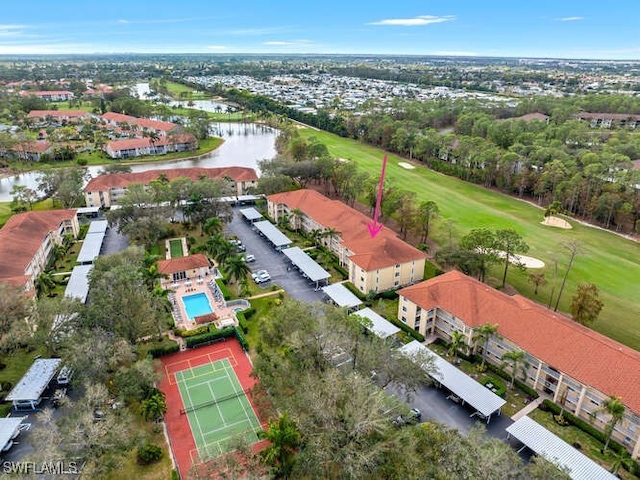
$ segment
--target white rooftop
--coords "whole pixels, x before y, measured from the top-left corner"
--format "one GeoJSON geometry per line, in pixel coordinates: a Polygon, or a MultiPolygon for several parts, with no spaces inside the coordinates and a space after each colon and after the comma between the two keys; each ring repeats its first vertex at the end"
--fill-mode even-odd
{"type": "Polygon", "coordinates": [[[618,478],[611,473],[545,428],[527,416],[523,416],[505,429],[508,433],[539,455],[562,469],[566,469],[569,476],[574,480],[612,480],[618,478]]]}
{"type": "Polygon", "coordinates": [[[99,256],[105,235],[105,232],[97,233],[87,234],[84,240],[76,262],[83,264],[93,263],[98,256],[99,256]]]}
{"type": "Polygon", "coordinates": [[[76,298],[85,303],[89,292],[89,280],[88,276],[94,265],[88,264],[90,265],[81,265],[77,266],[73,269],[65,290],[65,297],[76,298]]]}
{"type": "Polygon", "coordinates": [[[272,223],[267,220],[256,222],[253,225],[276,247],[280,247],[292,244],[292,241],[276,228],[272,223]]]}
{"type": "Polygon", "coordinates": [[[301,249],[298,247],[294,247],[282,250],[282,253],[286,255],[291,261],[295,265],[312,281],[317,281],[330,278],[331,274],[322,267],[301,249]]]}
{"type": "Polygon", "coordinates": [[[94,220],[96,221],[92,221],[89,225],[89,228],[87,232],[87,235],[99,233],[105,233],[108,227],[108,221],[106,220],[94,220]]]}
{"type": "Polygon", "coordinates": [[[248,207],[250,208],[241,209],[239,210],[240,212],[247,220],[252,221],[257,220],[263,217],[263,215],[256,209],[252,207],[248,207]]]}
{"type": "Polygon", "coordinates": [[[415,340],[400,348],[400,351],[411,357],[418,357],[423,356],[432,359],[437,372],[433,377],[437,381],[443,385],[454,394],[470,405],[483,415],[487,417],[500,409],[507,401],[496,394],[430,350],[426,346],[415,340]]]}
{"type": "Polygon", "coordinates": [[[321,288],[323,292],[330,297],[332,301],[341,307],[353,308],[362,304],[362,301],[350,291],[342,284],[332,284],[321,288]]]}
{"type": "Polygon", "coordinates": [[[367,308],[361,309],[353,313],[352,315],[363,317],[371,321],[371,326],[367,328],[381,338],[386,338],[395,334],[401,330],[399,328],[375,312],[371,308],[367,308]]]}
{"type": "Polygon", "coordinates": [[[16,433],[23,419],[22,417],[9,417],[5,418],[0,418],[0,451],[2,451],[12,439],[16,433]]]}
{"type": "Polygon", "coordinates": [[[8,401],[37,401],[53,377],[62,359],[37,359],[5,398],[8,401]]]}
{"type": "Polygon", "coordinates": [[[79,207],[81,208],[77,208],[77,214],[83,214],[94,213],[98,213],[100,208],[98,207],[79,207]]]}

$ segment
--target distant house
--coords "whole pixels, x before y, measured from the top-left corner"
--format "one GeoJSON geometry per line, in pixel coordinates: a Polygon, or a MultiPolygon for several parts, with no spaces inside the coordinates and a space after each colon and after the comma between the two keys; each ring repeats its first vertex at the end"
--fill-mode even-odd
{"type": "Polygon", "coordinates": [[[529,122],[535,120],[546,123],[550,122],[549,121],[550,117],[544,114],[537,112],[526,114],[521,116],[497,120],[498,122],[511,121],[522,121],[529,122]]]}
{"type": "Polygon", "coordinates": [[[590,126],[594,128],[600,127],[601,128],[610,128],[614,127],[627,128],[640,128],[640,115],[607,113],[592,113],[583,112],[576,114],[576,118],[583,121],[589,122],[590,126]]]}
{"type": "Polygon", "coordinates": [[[79,226],[75,210],[50,210],[48,211],[31,211],[12,216],[0,230],[0,281],[7,282],[13,285],[22,287],[27,291],[33,291],[35,284],[35,280],[45,269],[49,261],[54,244],[61,244],[65,235],[70,234],[76,237],[79,231],[79,226]]]}
{"type": "Polygon", "coordinates": [[[27,116],[27,118],[40,121],[45,120],[60,121],[66,121],[71,122],[89,119],[94,115],[86,111],[78,110],[31,110],[27,116]]]}
{"type": "Polygon", "coordinates": [[[315,191],[305,189],[268,196],[268,211],[270,216],[277,221],[287,218],[296,227],[308,233],[318,231],[322,243],[338,257],[340,265],[348,271],[350,282],[362,293],[379,292],[411,284],[423,279],[426,254],[398,238],[392,230],[384,227],[375,238],[371,237],[367,225],[372,219],[337,200],[332,200],[315,191]]]}
{"type": "Polygon", "coordinates": [[[123,124],[129,125],[134,131],[152,131],[161,136],[165,136],[174,129],[178,127],[178,125],[173,123],[136,117],[114,112],[107,112],[100,117],[111,127],[118,127],[123,124]]]}
{"type": "Polygon", "coordinates": [[[457,271],[452,271],[426,281],[399,290],[398,320],[425,336],[435,336],[449,343],[455,330],[462,333],[468,346],[473,346],[474,329],[488,323],[498,325],[498,334],[489,338],[483,353],[489,362],[500,365],[504,354],[511,351],[525,351],[526,371],[521,379],[530,387],[558,403],[562,403],[567,411],[603,430],[608,422],[608,416],[600,410],[608,396],[619,396],[626,407],[624,419],[614,427],[613,438],[627,448],[635,458],[640,457],[640,353],[575,322],[571,319],[519,295],[510,296],[457,271]]]}
{"type": "Polygon", "coordinates": [[[41,161],[42,155],[51,153],[53,151],[51,143],[45,140],[40,141],[31,141],[15,144],[11,149],[12,154],[19,159],[27,161],[41,161]]]}
{"type": "Polygon", "coordinates": [[[95,207],[108,208],[119,203],[118,202],[126,192],[129,185],[133,183],[139,183],[146,185],[159,178],[165,178],[170,181],[182,177],[196,180],[202,177],[227,180],[229,187],[237,195],[245,195],[248,189],[257,187],[258,177],[254,169],[243,167],[222,167],[220,168],[194,168],[172,169],[150,170],[142,172],[101,175],[90,180],[84,190],[85,199],[87,207],[95,207]]]}
{"type": "Polygon", "coordinates": [[[53,102],[57,102],[66,101],[70,100],[74,98],[74,93],[70,91],[64,90],[40,91],[30,91],[21,91],[20,94],[22,96],[36,96],[46,101],[53,102]]]}
{"type": "Polygon", "coordinates": [[[194,135],[190,134],[181,134],[177,135],[163,136],[155,140],[149,137],[133,138],[113,141],[106,144],[105,151],[109,157],[116,159],[122,159],[133,158],[146,155],[163,155],[172,152],[190,151],[198,149],[198,142],[194,135]]]}

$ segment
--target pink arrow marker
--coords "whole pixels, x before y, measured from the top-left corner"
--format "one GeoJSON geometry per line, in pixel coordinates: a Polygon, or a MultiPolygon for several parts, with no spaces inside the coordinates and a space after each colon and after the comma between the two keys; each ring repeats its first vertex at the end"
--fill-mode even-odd
{"type": "Polygon", "coordinates": [[[380,211],[383,190],[384,184],[384,179],[387,161],[387,155],[384,155],[381,174],[380,181],[378,186],[378,190],[374,214],[373,222],[366,223],[372,239],[379,233],[383,227],[383,225],[378,222],[380,211]]]}

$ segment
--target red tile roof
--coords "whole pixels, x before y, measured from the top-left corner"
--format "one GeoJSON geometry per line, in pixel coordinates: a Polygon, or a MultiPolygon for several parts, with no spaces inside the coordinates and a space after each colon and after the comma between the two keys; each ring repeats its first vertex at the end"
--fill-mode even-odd
{"type": "MultiPolygon", "coordinates": [[[[150,137],[143,137],[139,138],[135,138],[112,141],[107,144],[108,149],[115,152],[117,151],[152,147],[152,143],[150,137]]],[[[191,134],[179,134],[181,135],[172,136],[172,138],[162,137],[153,142],[153,146],[158,146],[173,145],[183,143],[189,144],[190,143],[197,143],[195,136],[191,134]]]]}
{"type": "Polygon", "coordinates": [[[168,275],[174,273],[210,266],[210,262],[204,254],[195,254],[187,256],[158,261],[158,269],[160,273],[168,275]]]}
{"type": "Polygon", "coordinates": [[[60,117],[75,118],[80,118],[85,117],[90,115],[89,112],[80,110],[33,110],[28,113],[27,118],[44,118],[49,117],[56,118],[60,117]]]}
{"type": "Polygon", "coordinates": [[[203,175],[209,178],[223,178],[227,176],[238,182],[259,180],[255,170],[245,167],[231,167],[209,168],[194,167],[192,168],[149,170],[141,172],[101,175],[90,180],[86,186],[84,191],[104,191],[113,188],[123,188],[133,183],[149,184],[153,180],[158,179],[161,175],[165,175],[170,181],[181,177],[188,178],[192,180],[197,180],[203,175]]]}
{"type": "Polygon", "coordinates": [[[41,141],[30,141],[15,145],[12,150],[19,152],[33,153],[37,153],[41,154],[47,151],[51,147],[51,143],[45,140],[41,141]]]}
{"type": "Polygon", "coordinates": [[[353,253],[350,257],[351,261],[367,271],[392,266],[396,264],[426,258],[424,253],[399,239],[393,231],[384,226],[380,232],[375,238],[371,238],[366,224],[373,221],[367,216],[337,200],[332,200],[315,191],[303,189],[295,191],[276,194],[268,197],[269,201],[278,204],[285,204],[291,209],[299,209],[312,219],[326,228],[333,228],[338,231],[344,245],[353,253]]]}
{"type": "Polygon", "coordinates": [[[566,316],[550,310],[519,295],[509,296],[457,271],[452,271],[435,278],[401,289],[398,293],[424,309],[440,308],[458,317],[471,327],[477,327],[487,323],[499,325],[498,333],[524,350],[571,377],[608,395],[620,396],[626,405],[637,414],[640,414],[640,353],[575,322],[566,316]]]}
{"type": "Polygon", "coordinates": [[[144,128],[166,132],[167,132],[178,126],[173,123],[148,119],[146,118],[140,118],[128,115],[112,112],[108,112],[102,115],[102,118],[110,122],[117,123],[126,123],[132,125],[136,125],[144,128]]]}
{"type": "Polygon", "coordinates": [[[62,221],[74,218],[76,214],[75,210],[50,210],[48,211],[31,211],[12,216],[0,230],[0,281],[6,281],[16,285],[24,286],[26,281],[25,270],[42,244],[47,234],[58,229],[62,221]]]}
{"type": "Polygon", "coordinates": [[[547,122],[550,117],[544,114],[537,112],[526,114],[521,116],[497,120],[500,122],[511,120],[518,121],[523,121],[528,122],[532,120],[537,120],[547,122]]]}

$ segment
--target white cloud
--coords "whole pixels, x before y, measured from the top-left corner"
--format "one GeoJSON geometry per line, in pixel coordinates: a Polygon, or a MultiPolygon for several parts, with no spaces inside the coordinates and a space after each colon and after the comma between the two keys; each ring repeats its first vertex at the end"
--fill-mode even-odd
{"type": "Polygon", "coordinates": [[[132,23],[128,20],[124,19],[118,19],[117,22],[119,24],[127,24],[132,23]]]}
{"type": "Polygon", "coordinates": [[[301,40],[287,41],[269,41],[263,42],[263,45],[276,46],[289,46],[296,45],[298,46],[303,45],[307,45],[311,43],[309,40],[299,39],[301,40]]]}
{"type": "Polygon", "coordinates": [[[262,43],[265,45],[290,45],[295,44],[295,42],[279,41],[269,41],[262,43]]]}
{"type": "Polygon", "coordinates": [[[369,25],[380,25],[403,26],[421,26],[438,23],[441,23],[455,20],[456,17],[451,15],[445,16],[423,15],[411,18],[406,18],[386,19],[369,23],[369,25]]]}
{"type": "Polygon", "coordinates": [[[222,50],[226,50],[227,48],[226,46],[218,45],[213,45],[205,47],[210,50],[220,51],[222,50]]]}
{"type": "Polygon", "coordinates": [[[478,53],[470,51],[436,51],[431,53],[431,55],[442,56],[463,56],[467,57],[478,56],[478,53]]]}
{"type": "Polygon", "coordinates": [[[16,37],[22,35],[23,31],[26,27],[23,25],[15,25],[9,24],[1,25],[0,23],[0,37],[16,37]]]}
{"type": "Polygon", "coordinates": [[[584,17],[578,16],[572,16],[570,17],[565,17],[556,19],[557,21],[566,22],[579,21],[584,20],[584,17]]]}

